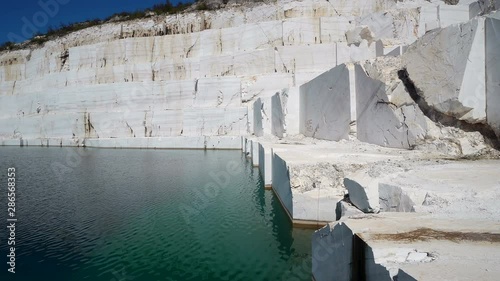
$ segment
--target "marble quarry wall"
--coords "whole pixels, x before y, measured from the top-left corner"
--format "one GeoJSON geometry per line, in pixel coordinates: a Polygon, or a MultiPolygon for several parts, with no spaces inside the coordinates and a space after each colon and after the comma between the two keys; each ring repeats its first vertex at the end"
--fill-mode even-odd
{"type": "MultiPolygon", "coordinates": [[[[348,62],[372,59],[377,56],[376,41],[383,40],[382,50],[406,46],[430,29],[448,24],[440,14],[441,8],[448,6],[441,2],[413,1],[396,2],[388,0],[364,1],[284,1],[247,6],[234,6],[215,11],[201,11],[168,16],[159,16],[122,23],[110,23],[76,32],[46,43],[42,47],[0,53],[0,140],[38,139],[35,143],[61,144],[69,140],[80,144],[84,139],[123,138],[231,136],[272,134],[282,137],[301,133],[300,127],[298,87],[337,65],[348,62]]],[[[346,138],[345,125],[336,133],[326,133],[327,127],[319,128],[319,138],[346,138]]],[[[472,4],[458,5],[465,20],[481,12],[472,4]]]]}
{"type": "MultiPolygon", "coordinates": [[[[499,202],[498,193],[487,180],[495,177],[498,163],[488,163],[474,170],[469,162],[431,177],[432,171],[420,167],[455,157],[460,160],[481,157],[491,152],[489,145],[500,149],[500,14],[493,11],[500,1],[478,0],[443,1],[401,0],[279,0],[275,2],[232,5],[216,11],[199,11],[167,16],[158,16],[121,23],[110,23],[76,32],[36,47],[0,53],[0,145],[78,146],[120,148],[164,148],[241,149],[260,171],[265,186],[273,190],[294,225],[317,226],[353,215],[370,216],[365,220],[342,221],[328,225],[312,236],[314,280],[350,280],[366,272],[368,280],[397,277],[407,281],[417,275],[411,265],[430,261],[427,252],[417,252],[414,244],[389,249],[363,233],[363,224],[379,212],[425,212],[467,215],[479,214],[499,202]],[[465,175],[469,181],[466,187],[455,183],[444,185],[443,174],[466,183],[465,175]],[[426,183],[427,189],[414,190],[414,183],[426,183]],[[484,191],[486,196],[475,196],[484,191]]],[[[413,220],[388,217],[381,225],[373,218],[373,228],[383,234],[394,235],[393,231],[413,220]],[[385,224],[398,221],[397,227],[385,229],[385,224]]],[[[428,250],[455,257],[455,246],[428,250]]],[[[417,219],[423,228],[432,226],[417,219]]]]}

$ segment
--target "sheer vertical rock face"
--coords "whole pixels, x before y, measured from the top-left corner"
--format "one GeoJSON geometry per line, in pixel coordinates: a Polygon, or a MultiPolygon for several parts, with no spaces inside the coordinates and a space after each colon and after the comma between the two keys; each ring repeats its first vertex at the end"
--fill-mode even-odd
{"type": "Polygon", "coordinates": [[[300,121],[301,127],[300,132],[306,136],[320,139],[335,140],[346,139],[349,133],[350,113],[350,93],[349,70],[345,64],[336,67],[305,84],[300,87],[300,98],[301,102],[300,117],[300,121]]]}
{"type": "Polygon", "coordinates": [[[486,109],[488,124],[490,124],[499,139],[500,137],[500,50],[499,46],[500,38],[500,14],[498,11],[494,16],[487,18],[485,23],[486,33],[486,91],[487,105],[486,109]]]}

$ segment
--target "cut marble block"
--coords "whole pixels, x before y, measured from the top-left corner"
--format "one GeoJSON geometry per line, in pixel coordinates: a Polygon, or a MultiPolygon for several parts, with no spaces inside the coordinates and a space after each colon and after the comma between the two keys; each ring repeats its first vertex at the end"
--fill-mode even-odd
{"type": "Polygon", "coordinates": [[[484,18],[477,18],[468,22],[429,32],[414,44],[408,48],[403,57],[404,62],[410,78],[421,92],[420,94],[429,105],[440,112],[471,123],[486,123],[486,115],[485,79],[484,28],[484,18]],[[448,63],[438,63],[444,61],[448,63]]]}
{"type": "Polygon", "coordinates": [[[500,50],[499,46],[500,38],[500,14],[498,11],[495,18],[494,16],[486,18],[485,22],[486,26],[486,59],[485,57],[486,65],[486,79],[487,119],[488,124],[492,127],[498,137],[500,138],[500,50]]]}
{"type": "Polygon", "coordinates": [[[263,135],[264,134],[263,125],[262,119],[263,119],[262,113],[262,109],[263,105],[260,98],[259,98],[253,103],[252,107],[253,111],[253,121],[254,119],[253,125],[253,129],[254,135],[258,137],[263,135]]]}
{"type": "Polygon", "coordinates": [[[372,73],[368,74],[361,65],[355,64],[356,91],[356,106],[357,116],[356,120],[357,130],[357,138],[361,141],[388,147],[401,148],[409,148],[413,147],[418,139],[422,139],[426,134],[427,130],[427,120],[416,104],[414,104],[404,88],[404,85],[400,82],[394,85],[385,84],[387,82],[371,77],[377,77],[372,73]]]}
{"type": "Polygon", "coordinates": [[[316,44],[320,43],[320,36],[319,19],[315,18],[290,18],[283,21],[283,41],[284,45],[295,45],[312,44],[316,44]]]}
{"type": "Polygon", "coordinates": [[[336,65],[337,64],[336,57],[336,43],[328,43],[326,44],[320,44],[308,46],[291,46],[277,47],[275,57],[275,64],[277,72],[290,73],[295,73],[301,71],[324,71],[336,65]]]}
{"type": "Polygon", "coordinates": [[[334,17],[320,17],[320,23],[321,43],[328,43],[345,42],[346,38],[345,33],[349,30],[355,27],[354,17],[343,17],[338,16],[334,17]]]}
{"type": "Polygon", "coordinates": [[[306,136],[320,139],[333,140],[345,139],[348,137],[350,120],[351,116],[350,109],[350,92],[349,71],[346,65],[339,65],[305,84],[300,87],[300,132],[306,136]]]}
{"type": "Polygon", "coordinates": [[[188,136],[213,135],[246,135],[247,131],[247,107],[242,108],[203,108],[183,109],[183,135],[188,136]]]}
{"type": "Polygon", "coordinates": [[[194,94],[194,107],[220,107],[224,108],[231,107],[241,107],[241,82],[240,78],[234,77],[217,77],[215,78],[200,78],[197,82],[197,88],[194,94]]]}
{"type": "Polygon", "coordinates": [[[278,93],[271,97],[271,112],[272,110],[271,117],[271,133],[279,138],[283,138],[285,135],[285,119],[283,106],[283,102],[281,93],[278,93]]]}
{"type": "Polygon", "coordinates": [[[259,169],[261,174],[264,181],[264,185],[267,189],[268,188],[272,186],[272,160],[273,154],[271,146],[266,144],[258,143],[259,149],[259,169]]]}

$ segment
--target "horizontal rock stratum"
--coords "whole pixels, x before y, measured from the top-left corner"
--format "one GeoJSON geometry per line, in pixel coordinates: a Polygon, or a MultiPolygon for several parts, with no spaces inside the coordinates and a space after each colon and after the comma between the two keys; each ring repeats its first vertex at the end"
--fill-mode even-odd
{"type": "Polygon", "coordinates": [[[485,249],[499,247],[498,234],[500,183],[495,173],[500,165],[500,32],[499,1],[485,0],[436,1],[354,0],[296,0],[230,3],[217,10],[188,12],[95,26],[47,42],[41,46],[0,53],[0,145],[131,148],[241,149],[260,170],[265,188],[272,189],[295,226],[323,227],[313,235],[313,277],[317,280],[466,280],[473,275],[479,280],[496,280],[498,257],[493,255],[480,262],[485,249]],[[450,264],[449,259],[460,259],[461,263],[450,264]],[[461,247],[449,247],[457,242],[461,247]]]}

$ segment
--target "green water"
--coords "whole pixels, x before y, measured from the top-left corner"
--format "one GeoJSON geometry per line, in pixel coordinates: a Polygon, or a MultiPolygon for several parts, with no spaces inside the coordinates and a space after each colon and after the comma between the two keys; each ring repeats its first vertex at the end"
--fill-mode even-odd
{"type": "Polygon", "coordinates": [[[270,191],[265,191],[257,169],[253,168],[239,151],[133,150],[16,147],[0,147],[0,181],[3,191],[0,195],[1,224],[7,225],[7,199],[6,192],[8,167],[15,167],[17,185],[16,274],[7,273],[7,226],[0,227],[0,280],[97,280],[114,281],[137,280],[311,280],[311,230],[293,229],[277,199],[270,191]]]}

